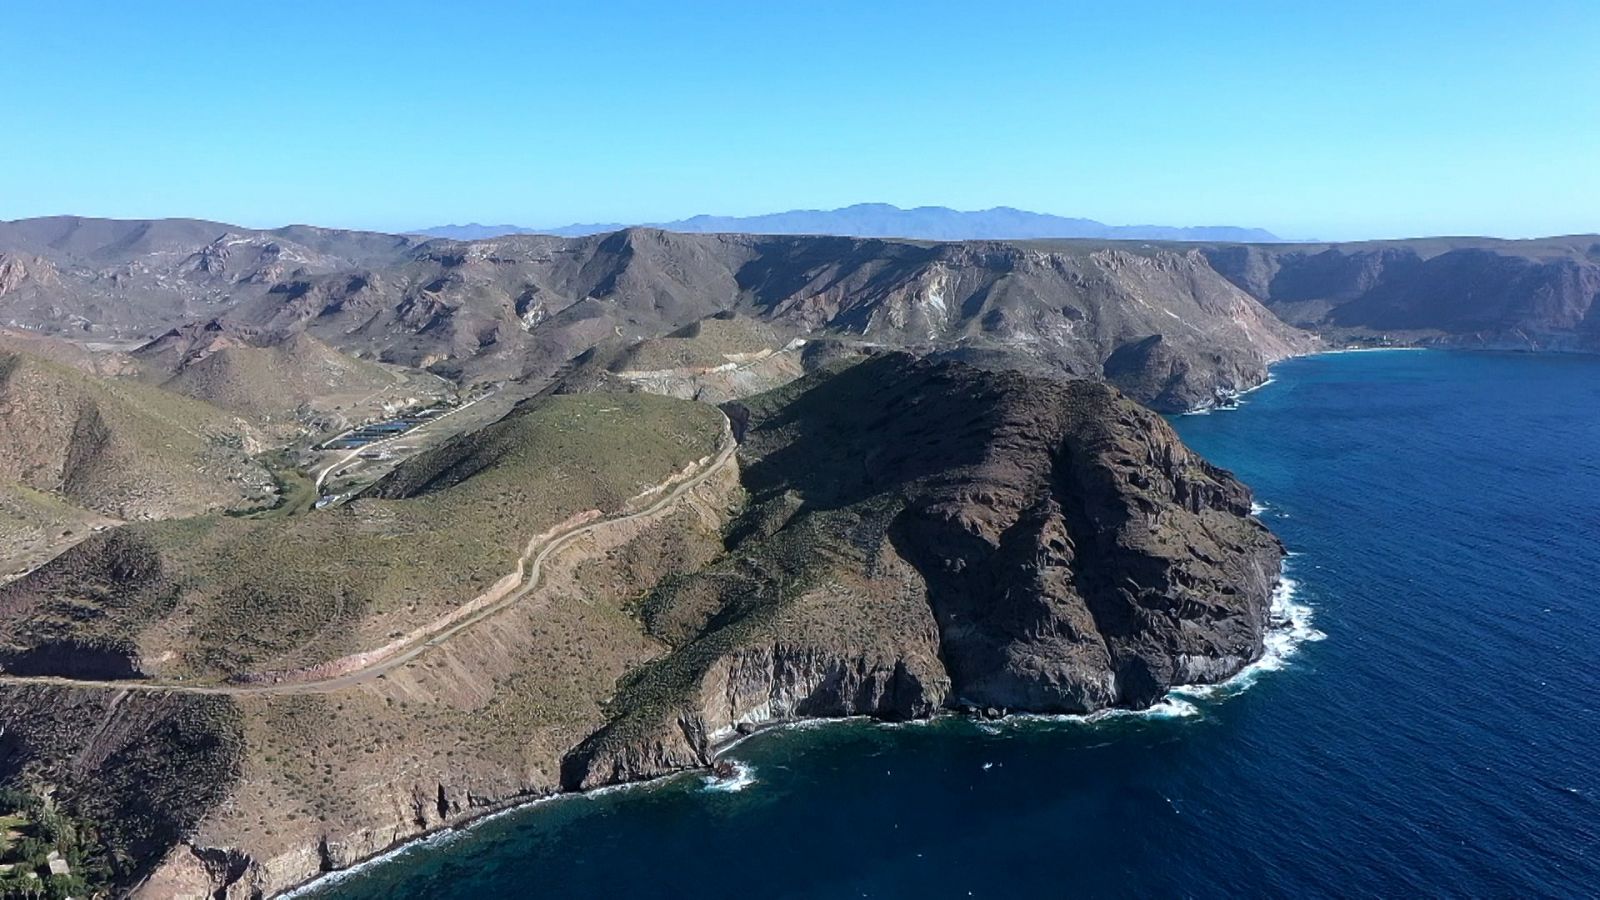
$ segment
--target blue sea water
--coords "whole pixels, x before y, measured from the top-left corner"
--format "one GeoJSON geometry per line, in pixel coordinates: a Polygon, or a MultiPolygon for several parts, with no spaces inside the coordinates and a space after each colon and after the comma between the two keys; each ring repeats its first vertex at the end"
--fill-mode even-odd
{"type": "Polygon", "coordinates": [[[1600,883],[1600,358],[1389,351],[1287,361],[1240,409],[1173,420],[1189,444],[1252,484],[1269,523],[1291,549],[1295,600],[1313,619],[1279,666],[1230,689],[1181,697],[1149,715],[987,725],[958,719],[898,728],[851,722],[763,733],[733,748],[744,778],[713,787],[694,774],[639,788],[558,800],[497,817],[316,890],[327,898],[432,897],[766,898],[1104,896],[1596,896],[1600,883]]]}

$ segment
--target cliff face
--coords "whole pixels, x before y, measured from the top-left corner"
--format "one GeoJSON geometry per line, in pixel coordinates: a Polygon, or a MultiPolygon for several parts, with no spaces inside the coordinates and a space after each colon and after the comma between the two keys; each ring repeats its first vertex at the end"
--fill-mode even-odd
{"type": "Polygon", "coordinates": [[[1286,246],[1244,245],[1206,249],[1211,266],[1291,323],[1336,333],[1365,334],[1397,333],[1397,337],[1442,345],[1494,349],[1600,351],[1600,239],[1590,236],[1523,241],[1495,241],[1484,239],[1437,239],[1340,245],[1286,246]]]}
{"type": "Polygon", "coordinates": [[[1162,420],[1103,385],[998,374],[891,353],[835,373],[819,374],[729,409],[744,438],[741,456],[752,504],[730,533],[731,553],[695,576],[659,588],[643,605],[646,626],[675,649],[624,683],[613,720],[566,758],[562,781],[570,789],[639,778],[706,761],[709,744],[739,724],[800,715],[866,715],[901,720],[952,705],[1040,712],[1088,712],[1114,705],[1145,706],[1176,684],[1223,680],[1260,654],[1268,603],[1283,555],[1278,542],[1251,515],[1248,489],[1186,450],[1162,420]]]}

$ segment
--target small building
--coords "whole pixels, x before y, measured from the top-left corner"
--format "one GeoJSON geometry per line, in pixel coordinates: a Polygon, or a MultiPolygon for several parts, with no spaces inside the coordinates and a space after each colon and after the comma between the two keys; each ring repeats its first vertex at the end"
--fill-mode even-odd
{"type": "Polygon", "coordinates": [[[46,859],[46,865],[49,871],[52,876],[71,876],[70,866],[67,860],[62,857],[59,852],[52,850],[48,855],[46,859]]]}

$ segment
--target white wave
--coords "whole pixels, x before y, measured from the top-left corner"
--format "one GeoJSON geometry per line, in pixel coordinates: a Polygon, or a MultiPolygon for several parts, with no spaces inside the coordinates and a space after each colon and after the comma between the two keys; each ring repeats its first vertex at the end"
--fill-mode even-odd
{"type": "Polygon", "coordinates": [[[1268,505],[1258,502],[1252,501],[1250,508],[1250,515],[1258,517],[1265,513],[1268,509],[1268,505]]]}
{"type": "Polygon", "coordinates": [[[739,792],[756,783],[755,768],[744,763],[736,761],[730,761],[734,771],[733,777],[721,778],[714,774],[703,776],[704,790],[718,792],[739,792]]]}
{"type": "Polygon", "coordinates": [[[879,727],[887,729],[921,728],[940,723],[943,717],[931,716],[926,718],[879,722],[875,724],[879,727]]]}
{"type": "Polygon", "coordinates": [[[1237,399],[1244,396],[1264,388],[1276,382],[1276,377],[1269,372],[1268,377],[1258,384],[1238,392],[1234,395],[1233,399],[1237,399]]]}
{"type": "Polygon", "coordinates": [[[1327,635],[1314,627],[1314,609],[1297,598],[1298,583],[1284,574],[1273,593],[1269,607],[1267,632],[1264,636],[1264,648],[1262,656],[1227,680],[1216,684],[1180,686],[1169,691],[1169,698],[1184,699],[1204,699],[1235,694],[1253,685],[1262,673],[1282,670],[1305,643],[1323,640],[1327,635]]]}
{"type": "Polygon", "coordinates": [[[1283,669],[1304,643],[1323,640],[1327,636],[1312,624],[1313,608],[1296,599],[1298,584],[1285,574],[1274,589],[1269,605],[1263,655],[1225,681],[1214,684],[1186,685],[1173,688],[1159,701],[1143,709],[1109,708],[1086,714],[1012,714],[1000,720],[978,722],[976,727],[988,734],[1000,734],[1007,728],[1042,722],[1092,724],[1133,719],[1164,720],[1196,718],[1203,715],[1202,702],[1234,695],[1250,687],[1263,673],[1283,669]]]}
{"type": "Polygon", "coordinates": [[[450,828],[404,843],[385,852],[356,863],[346,868],[326,872],[313,880],[279,895],[282,900],[313,896],[328,888],[373,868],[418,851],[440,848],[460,838],[465,828],[450,828]]]}
{"type": "Polygon", "coordinates": [[[1144,709],[1127,709],[1117,708],[1102,710],[1080,718],[1092,723],[1101,721],[1130,718],[1159,720],[1164,719],[1180,719],[1193,717],[1201,715],[1200,707],[1170,692],[1161,700],[1144,709]]]}
{"type": "Polygon", "coordinates": [[[1239,409],[1244,403],[1245,397],[1276,382],[1276,378],[1269,372],[1268,377],[1256,385],[1241,389],[1218,388],[1214,400],[1205,406],[1188,410],[1178,415],[1186,416],[1208,415],[1214,411],[1229,411],[1239,409]]]}
{"type": "Polygon", "coordinates": [[[1321,351],[1311,355],[1339,355],[1357,353],[1404,352],[1426,351],[1434,348],[1415,346],[1396,346],[1394,347],[1351,347],[1332,349],[1321,351]]]}
{"type": "Polygon", "coordinates": [[[656,787],[671,779],[673,774],[656,779],[611,785],[580,792],[556,793],[512,803],[504,807],[428,834],[406,839],[401,843],[383,852],[355,863],[348,867],[325,872],[310,881],[277,896],[282,900],[315,897],[326,889],[374,868],[416,852],[442,848],[460,839],[476,828],[504,817],[522,813],[532,808],[559,801],[598,797],[632,789],[656,787]]]}

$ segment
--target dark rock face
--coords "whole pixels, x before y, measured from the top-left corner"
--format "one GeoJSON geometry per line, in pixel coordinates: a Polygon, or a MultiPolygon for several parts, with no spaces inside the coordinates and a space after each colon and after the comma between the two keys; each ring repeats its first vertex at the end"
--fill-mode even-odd
{"type": "Polygon", "coordinates": [[[0,775],[14,783],[52,785],[57,803],[76,817],[93,822],[117,883],[128,885],[144,877],[167,850],[191,831],[206,813],[225,800],[239,776],[239,749],[243,740],[239,711],[229,698],[135,692],[122,693],[51,686],[6,686],[0,686],[0,719],[6,726],[0,737],[0,775]]]}
{"type": "Polygon", "coordinates": [[[1147,705],[1172,685],[1227,677],[1259,654],[1266,608],[1282,557],[1279,545],[1249,514],[1249,492],[1241,483],[1187,451],[1163,421],[1100,385],[981,373],[959,366],[937,366],[891,357],[863,365],[818,388],[829,405],[868,404],[872,394],[892,396],[890,417],[866,431],[872,446],[858,448],[870,474],[863,491],[900,493],[905,505],[888,533],[897,550],[920,571],[940,629],[940,646],[956,702],[1017,710],[1085,712],[1111,705],[1147,705]]]}
{"type": "Polygon", "coordinates": [[[741,459],[750,508],[730,533],[730,557],[645,601],[646,623],[675,649],[619,693],[614,721],[571,753],[563,765],[563,785],[579,789],[705,763],[714,738],[754,722],[803,716],[868,715],[889,720],[927,716],[942,707],[1084,713],[1112,706],[1145,707],[1175,685],[1224,680],[1260,655],[1271,595],[1284,554],[1278,541],[1251,515],[1248,489],[1186,449],[1162,419],[1103,384],[1039,378],[887,353],[840,371],[814,374],[786,388],[742,402],[732,410],[745,423],[741,459]]]}

